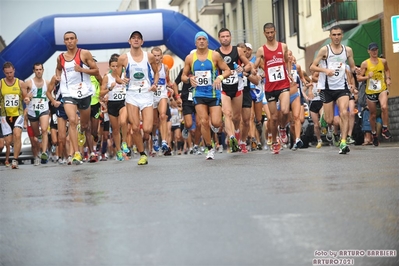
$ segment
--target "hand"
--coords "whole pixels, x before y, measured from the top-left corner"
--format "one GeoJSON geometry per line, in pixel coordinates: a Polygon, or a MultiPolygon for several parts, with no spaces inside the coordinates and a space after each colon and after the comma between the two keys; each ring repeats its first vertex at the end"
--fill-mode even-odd
{"type": "Polygon", "coordinates": [[[335,71],[331,69],[327,69],[326,74],[326,75],[330,77],[333,76],[334,76],[335,72],[335,71]]]}
{"type": "Polygon", "coordinates": [[[155,92],[157,89],[157,85],[153,84],[152,84],[149,90],[150,91],[155,92]]]}
{"type": "Polygon", "coordinates": [[[82,67],[79,65],[75,63],[74,70],[77,72],[82,72],[82,67]]]}
{"type": "Polygon", "coordinates": [[[197,77],[195,76],[191,76],[189,79],[192,86],[193,87],[197,87],[198,86],[197,77]]]}
{"type": "Polygon", "coordinates": [[[53,104],[54,107],[58,108],[61,104],[61,102],[59,101],[54,101],[53,104]]]}
{"type": "Polygon", "coordinates": [[[166,87],[168,91],[169,91],[171,96],[174,96],[174,90],[170,87],[168,86],[166,87]]]}
{"type": "Polygon", "coordinates": [[[214,81],[213,86],[216,90],[220,90],[222,87],[222,82],[220,78],[216,78],[214,81]]]}
{"type": "Polygon", "coordinates": [[[371,71],[368,73],[368,78],[372,78],[374,73],[371,71]]]}
{"type": "Polygon", "coordinates": [[[30,97],[26,96],[24,99],[24,102],[27,106],[30,102],[30,97]]]}

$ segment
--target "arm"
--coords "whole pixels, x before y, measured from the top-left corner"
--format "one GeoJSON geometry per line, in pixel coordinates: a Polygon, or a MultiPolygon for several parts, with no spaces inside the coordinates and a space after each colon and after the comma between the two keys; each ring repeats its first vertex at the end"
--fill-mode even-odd
{"type": "Polygon", "coordinates": [[[347,56],[348,56],[347,60],[348,64],[350,66],[350,70],[353,74],[354,73],[358,71],[358,69],[355,65],[355,63],[353,57],[353,50],[349,47],[345,46],[346,48],[347,56]]]}
{"type": "Polygon", "coordinates": [[[153,85],[152,83],[149,90],[151,91],[156,91],[158,82],[159,82],[159,75],[158,66],[155,59],[154,55],[152,53],[148,53],[147,51],[148,56],[148,60],[154,73],[153,85]]]}
{"type": "Polygon", "coordinates": [[[107,87],[108,83],[108,75],[106,75],[106,77],[105,75],[103,79],[102,77],[101,89],[100,90],[100,97],[103,97],[108,94],[109,90],[110,91],[115,87],[116,83],[112,83],[110,88],[107,87]]]}
{"type": "Polygon", "coordinates": [[[50,81],[49,84],[47,88],[46,95],[49,100],[53,106],[57,108],[58,107],[61,105],[61,102],[57,101],[56,99],[52,97],[52,91],[53,91],[55,87],[58,82],[56,75],[54,75],[50,81]]]}
{"type": "MultiPolygon", "coordinates": [[[[29,92],[31,91],[32,83],[31,79],[29,79],[23,83],[25,83],[26,93],[26,94],[27,95],[23,96],[24,100],[24,101],[27,105],[32,100],[30,99],[34,96],[29,92]]],[[[22,88],[21,86],[21,90],[22,92],[22,88]]],[[[23,95],[23,93],[21,94],[23,95]]]]}
{"type": "Polygon", "coordinates": [[[329,70],[326,68],[322,68],[318,66],[318,65],[321,60],[326,58],[327,54],[327,47],[325,46],[323,46],[319,51],[316,57],[310,67],[310,70],[314,72],[322,72],[329,76],[335,75],[333,70],[329,70]]]}
{"type": "Polygon", "coordinates": [[[57,60],[57,64],[55,72],[56,79],[59,81],[61,80],[62,68],[60,60],[60,58],[58,55],[57,60]]]}
{"type": "MultiPolygon", "coordinates": [[[[186,56],[185,61],[184,67],[182,72],[181,81],[185,83],[187,83],[192,82],[192,80],[196,81],[194,80],[196,79],[191,79],[190,75],[189,75],[191,72],[192,54],[186,56]]],[[[194,86],[193,83],[190,84],[193,86],[194,86]]],[[[197,85],[196,83],[195,86],[197,85]]]]}
{"type": "Polygon", "coordinates": [[[350,92],[353,94],[354,92],[355,84],[353,75],[350,70],[346,69],[346,74],[348,82],[350,92]]]}
{"type": "Polygon", "coordinates": [[[293,79],[291,74],[292,66],[292,62],[289,61],[288,54],[288,46],[286,44],[282,43],[282,47],[284,55],[284,60],[286,67],[286,68],[288,72],[288,76],[291,82],[293,82],[293,79]]]}
{"type": "Polygon", "coordinates": [[[383,59],[383,61],[385,72],[385,81],[387,86],[390,86],[391,84],[391,76],[387,61],[386,59],[383,59]]]}
{"type": "Polygon", "coordinates": [[[218,52],[214,51],[213,52],[212,57],[214,62],[216,63],[218,69],[220,69],[223,74],[220,75],[216,78],[215,79],[213,83],[213,87],[217,89],[221,89],[222,87],[222,80],[230,76],[231,75],[231,71],[229,67],[218,52]]]}
{"type": "Polygon", "coordinates": [[[75,64],[75,68],[74,68],[76,72],[79,72],[87,74],[91,76],[100,77],[101,80],[101,77],[99,73],[99,70],[93,58],[91,53],[87,50],[81,50],[82,61],[88,66],[89,66],[89,69],[82,68],[80,65],[75,64]]]}
{"type": "Polygon", "coordinates": [[[244,65],[243,70],[242,68],[241,72],[246,72],[255,74],[256,73],[254,69],[252,64],[245,55],[244,52],[241,47],[237,47],[238,52],[239,56],[239,57],[241,61],[244,65]]]}
{"type": "Polygon", "coordinates": [[[166,87],[167,91],[169,91],[171,96],[173,97],[175,92],[174,91],[173,86],[173,82],[172,84],[170,78],[169,74],[170,72],[168,67],[165,63],[164,65],[165,71],[166,83],[166,87]]]}
{"type": "Polygon", "coordinates": [[[365,81],[371,77],[373,73],[371,71],[368,76],[365,76],[365,73],[367,69],[367,61],[363,61],[362,63],[359,71],[357,77],[358,82],[360,82],[365,81]]]}
{"type": "Polygon", "coordinates": [[[121,78],[123,69],[127,65],[128,59],[126,54],[124,54],[119,56],[117,64],[117,69],[115,70],[115,74],[116,78],[115,79],[116,83],[121,84],[125,84],[129,82],[129,78],[127,77],[126,77],[123,79],[121,78]]]}
{"type": "Polygon", "coordinates": [[[24,101],[26,104],[30,104],[29,103],[31,99],[32,98],[28,96],[28,91],[26,83],[23,81],[19,80],[19,85],[21,90],[22,96],[23,99],[24,97],[24,101]]]}
{"type": "MultiPolygon", "coordinates": [[[[258,49],[256,53],[256,59],[253,65],[254,69],[258,69],[263,61],[264,60],[262,60],[264,56],[263,51],[263,47],[262,47],[258,48],[258,49]]],[[[263,69],[263,66],[262,67],[263,69]]]]}

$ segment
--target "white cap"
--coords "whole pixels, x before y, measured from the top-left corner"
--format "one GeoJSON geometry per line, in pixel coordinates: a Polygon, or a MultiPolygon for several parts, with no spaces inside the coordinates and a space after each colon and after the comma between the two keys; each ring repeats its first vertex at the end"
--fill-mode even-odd
{"type": "Polygon", "coordinates": [[[253,49],[251,44],[249,43],[245,43],[245,46],[250,49],[252,50],[253,49]]]}

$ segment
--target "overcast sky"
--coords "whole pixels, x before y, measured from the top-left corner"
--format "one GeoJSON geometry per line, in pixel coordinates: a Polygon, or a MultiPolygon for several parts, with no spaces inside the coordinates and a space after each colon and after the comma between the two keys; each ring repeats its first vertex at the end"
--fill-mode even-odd
{"type": "MultiPolygon", "coordinates": [[[[117,11],[122,0],[0,0],[0,34],[8,46],[22,31],[23,31],[31,24],[37,20],[45,16],[57,14],[91,13],[98,12],[110,12],[117,11]]],[[[59,52],[54,55],[44,64],[45,72],[44,79],[50,79],[54,72],[56,59],[56,57],[59,52]]],[[[99,61],[107,61],[112,53],[120,51],[118,50],[110,50],[106,51],[102,50],[91,51],[99,61]]]]}

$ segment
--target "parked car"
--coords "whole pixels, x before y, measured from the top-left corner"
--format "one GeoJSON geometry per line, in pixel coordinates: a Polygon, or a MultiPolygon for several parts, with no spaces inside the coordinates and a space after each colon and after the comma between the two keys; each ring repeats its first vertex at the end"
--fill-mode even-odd
{"type": "MultiPolygon", "coordinates": [[[[18,159],[19,163],[23,163],[24,160],[29,160],[33,165],[34,161],[34,156],[32,152],[30,139],[26,130],[25,129],[22,131],[21,138],[21,150],[18,159]]],[[[6,147],[4,147],[0,152],[0,162],[4,164],[6,155],[6,147]]],[[[13,148],[11,145],[11,149],[9,158],[10,164],[13,157],[13,148]]]]}

